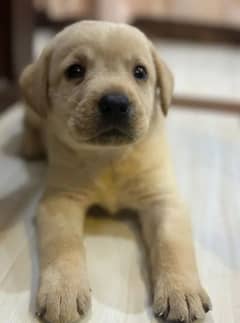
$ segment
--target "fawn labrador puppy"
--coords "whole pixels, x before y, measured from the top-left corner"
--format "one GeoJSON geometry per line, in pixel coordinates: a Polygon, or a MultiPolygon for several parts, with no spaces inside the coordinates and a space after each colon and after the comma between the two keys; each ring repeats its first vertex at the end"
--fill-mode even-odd
{"type": "Polygon", "coordinates": [[[49,323],[70,323],[80,320],[89,309],[91,301],[91,293],[87,276],[83,234],[84,216],[91,205],[102,205],[113,213],[126,208],[134,209],[138,213],[144,239],[148,248],[151,265],[154,301],[153,308],[156,316],[168,322],[190,322],[204,318],[205,313],[211,309],[210,301],[200,283],[195,259],[189,219],[176,187],[164,133],[164,119],[171,100],[173,89],[173,77],[167,66],[157,54],[151,42],[138,29],[126,25],[103,22],[84,21],[69,26],[57,35],[44,50],[38,60],[26,68],[21,76],[20,83],[24,98],[28,106],[26,113],[23,152],[28,158],[34,158],[46,152],[49,160],[47,186],[39,206],[37,218],[40,252],[40,285],[38,293],[38,315],[49,323]]]}

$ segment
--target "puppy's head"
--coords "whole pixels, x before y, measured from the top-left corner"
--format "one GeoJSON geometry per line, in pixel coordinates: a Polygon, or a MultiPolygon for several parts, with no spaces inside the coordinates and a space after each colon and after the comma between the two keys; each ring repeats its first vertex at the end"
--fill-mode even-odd
{"type": "Polygon", "coordinates": [[[84,21],[73,25],[65,29],[57,35],[43,52],[36,62],[25,69],[20,79],[20,83],[26,102],[43,118],[47,120],[56,134],[69,142],[115,146],[132,143],[145,136],[153,124],[157,114],[162,113],[166,115],[171,100],[173,88],[173,81],[172,76],[168,68],[156,53],[150,41],[138,29],[126,25],[101,22],[84,21]]]}

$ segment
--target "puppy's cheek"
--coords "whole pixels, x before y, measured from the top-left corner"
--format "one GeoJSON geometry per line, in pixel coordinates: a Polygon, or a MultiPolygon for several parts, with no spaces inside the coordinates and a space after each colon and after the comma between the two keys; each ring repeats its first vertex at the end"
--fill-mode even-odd
{"type": "Polygon", "coordinates": [[[141,138],[147,135],[149,128],[149,127],[148,123],[144,121],[145,122],[143,122],[140,124],[139,125],[136,132],[136,137],[140,139],[141,138]]]}
{"type": "Polygon", "coordinates": [[[146,112],[144,109],[144,107],[141,108],[143,109],[136,111],[136,112],[132,121],[132,126],[135,132],[136,132],[136,136],[141,137],[145,135],[148,131],[150,124],[150,117],[146,112]]]}
{"type": "Polygon", "coordinates": [[[78,115],[74,115],[70,116],[67,122],[67,125],[69,132],[75,139],[80,140],[85,140],[95,135],[96,131],[97,123],[98,122],[97,118],[92,116],[86,115],[76,114],[78,115]]]}
{"type": "Polygon", "coordinates": [[[132,139],[133,141],[137,141],[144,137],[147,133],[148,131],[148,127],[146,123],[142,120],[137,120],[139,121],[135,121],[134,124],[131,125],[129,129],[129,135],[132,139]]]}

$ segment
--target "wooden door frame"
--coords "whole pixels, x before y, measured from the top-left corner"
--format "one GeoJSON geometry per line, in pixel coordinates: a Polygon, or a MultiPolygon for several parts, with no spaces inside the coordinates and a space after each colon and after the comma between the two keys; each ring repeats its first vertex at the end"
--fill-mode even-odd
{"type": "Polygon", "coordinates": [[[9,0],[7,1],[0,1],[0,45],[1,43],[0,52],[0,112],[16,100],[19,96],[18,83],[18,79],[23,67],[31,61],[32,57],[32,42],[33,20],[32,0],[9,0]]]}

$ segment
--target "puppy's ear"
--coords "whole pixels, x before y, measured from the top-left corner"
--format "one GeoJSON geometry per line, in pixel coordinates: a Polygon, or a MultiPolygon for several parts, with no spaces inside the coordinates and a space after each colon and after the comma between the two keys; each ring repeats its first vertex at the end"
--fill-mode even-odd
{"type": "Polygon", "coordinates": [[[27,66],[22,73],[19,80],[20,86],[21,91],[26,102],[41,118],[46,116],[49,103],[48,102],[48,84],[49,64],[51,53],[51,48],[47,47],[42,53],[36,62],[27,66]]]}
{"type": "Polygon", "coordinates": [[[174,85],[174,81],[173,76],[171,72],[168,67],[159,56],[155,48],[152,45],[152,48],[153,58],[156,70],[157,78],[157,85],[160,91],[160,100],[162,110],[165,116],[167,115],[169,106],[170,106],[173,94],[174,85]]]}

